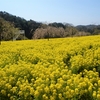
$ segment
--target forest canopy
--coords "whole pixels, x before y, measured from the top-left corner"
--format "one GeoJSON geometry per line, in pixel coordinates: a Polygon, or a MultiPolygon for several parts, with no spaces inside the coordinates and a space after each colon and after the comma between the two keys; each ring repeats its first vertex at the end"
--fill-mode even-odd
{"type": "Polygon", "coordinates": [[[54,38],[69,37],[78,36],[95,35],[100,34],[100,25],[81,25],[75,26],[71,24],[67,23],[59,23],[55,22],[46,24],[41,22],[37,22],[33,20],[32,19],[28,20],[25,19],[8,13],[4,11],[5,12],[1,11],[0,12],[0,29],[1,39],[4,40],[10,40],[12,39],[14,34],[17,33],[15,32],[19,30],[23,30],[25,31],[25,35],[28,39],[32,39],[49,38],[54,38]]]}

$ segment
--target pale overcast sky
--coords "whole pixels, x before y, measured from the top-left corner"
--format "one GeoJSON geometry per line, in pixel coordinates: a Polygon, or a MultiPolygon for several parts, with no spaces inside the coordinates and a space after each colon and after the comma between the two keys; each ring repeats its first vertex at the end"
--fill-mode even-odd
{"type": "Polygon", "coordinates": [[[30,20],[31,19],[35,21],[44,22],[62,22],[70,23],[74,25],[80,25],[96,24],[100,24],[100,0],[0,0],[0,11],[5,11],[9,13],[26,19],[26,20],[30,20]]]}

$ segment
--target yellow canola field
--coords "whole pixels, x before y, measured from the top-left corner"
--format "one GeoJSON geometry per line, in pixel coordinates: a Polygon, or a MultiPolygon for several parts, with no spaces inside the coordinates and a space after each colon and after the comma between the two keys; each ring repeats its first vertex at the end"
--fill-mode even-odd
{"type": "Polygon", "coordinates": [[[32,40],[16,41],[2,42],[2,45],[0,45],[0,100],[100,100],[100,47],[100,35],[96,36],[92,36],[68,38],[52,39],[48,40],[44,39],[38,40],[32,40]]]}

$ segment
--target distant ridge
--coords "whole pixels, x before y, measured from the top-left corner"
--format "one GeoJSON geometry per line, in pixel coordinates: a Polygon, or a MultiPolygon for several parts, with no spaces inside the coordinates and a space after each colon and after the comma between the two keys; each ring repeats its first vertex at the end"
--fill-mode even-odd
{"type": "MultiPolygon", "coordinates": [[[[93,25],[95,24],[91,25],[79,25],[75,26],[72,24],[66,23],[68,22],[60,23],[56,22],[50,23],[46,23],[48,22],[44,23],[35,21],[30,19],[31,20],[27,20],[18,16],[10,14],[10,13],[4,11],[0,11],[0,17],[1,17],[5,20],[10,22],[14,24],[15,27],[21,29],[19,30],[24,30],[25,32],[25,36],[29,39],[30,39],[34,38],[34,34],[37,32],[35,32],[38,28],[39,31],[44,31],[43,29],[46,29],[46,31],[48,27],[55,27],[51,30],[57,32],[56,29],[57,31],[58,29],[59,31],[58,32],[62,31],[60,32],[66,32],[61,36],[62,35],[58,36],[58,35],[59,34],[62,34],[62,33],[56,33],[55,37],[57,36],[57,37],[61,37],[71,36],[73,35],[78,36],[79,34],[81,35],[95,35],[100,33],[100,25],[93,25]],[[64,28],[62,29],[60,31],[59,28],[64,28]],[[66,34],[68,35],[64,35],[65,34],[66,34]],[[75,32],[77,33],[74,33],[75,32]],[[81,31],[81,34],[80,33],[81,31]],[[84,33],[85,31],[85,34],[84,33]]],[[[45,36],[43,36],[43,38],[48,37],[47,35],[45,36]]],[[[37,35],[42,35],[41,34],[41,32],[39,34],[37,33],[37,35]]],[[[48,33],[44,33],[42,34],[46,34],[48,33]]],[[[40,37],[41,39],[41,36],[40,37]]]]}

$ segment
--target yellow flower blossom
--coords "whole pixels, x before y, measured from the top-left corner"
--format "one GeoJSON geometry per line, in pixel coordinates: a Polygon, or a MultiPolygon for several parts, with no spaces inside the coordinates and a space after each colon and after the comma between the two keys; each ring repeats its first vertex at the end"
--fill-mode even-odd
{"type": "MultiPolygon", "coordinates": [[[[80,99],[81,96],[85,94],[90,96],[95,100],[100,100],[100,79],[99,75],[100,71],[99,64],[100,66],[100,37],[99,35],[97,36],[80,37],[70,38],[50,39],[50,41],[45,40],[47,39],[36,40],[32,40],[16,41],[12,42],[12,41],[3,42],[1,46],[0,47],[0,89],[1,97],[7,96],[12,100],[23,99],[28,100],[37,99],[37,100],[41,98],[41,100],[57,100],[55,99],[64,100],[68,99],[73,100],[80,99]]],[[[87,97],[87,99],[91,99],[89,98],[87,97]]]]}

